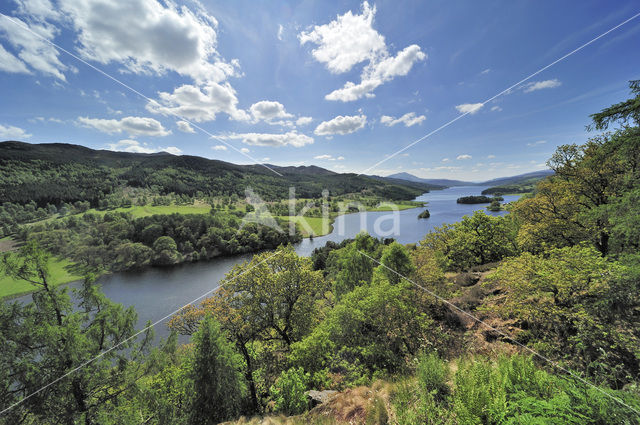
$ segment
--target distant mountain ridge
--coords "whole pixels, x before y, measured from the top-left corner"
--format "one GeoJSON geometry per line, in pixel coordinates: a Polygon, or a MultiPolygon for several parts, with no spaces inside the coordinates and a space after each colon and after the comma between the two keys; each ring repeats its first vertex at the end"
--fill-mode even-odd
{"type": "Polygon", "coordinates": [[[443,179],[424,179],[405,172],[397,173],[387,176],[387,178],[397,179],[428,184],[440,186],[454,187],[455,186],[498,186],[518,184],[526,180],[539,178],[540,179],[547,177],[555,173],[551,170],[543,170],[506,177],[502,177],[480,182],[473,182],[457,180],[443,179]]]}

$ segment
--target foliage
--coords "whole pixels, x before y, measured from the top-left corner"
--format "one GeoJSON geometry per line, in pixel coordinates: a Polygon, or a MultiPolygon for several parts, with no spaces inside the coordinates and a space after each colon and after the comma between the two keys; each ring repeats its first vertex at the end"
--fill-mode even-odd
{"type": "Polygon", "coordinates": [[[236,217],[228,213],[155,215],[137,218],[122,212],[108,212],[102,215],[87,212],[80,216],[73,216],[42,224],[38,224],[23,228],[22,233],[23,239],[36,241],[51,253],[74,261],[84,269],[117,271],[143,267],[150,264],[161,265],[170,265],[185,261],[205,260],[222,255],[238,254],[276,247],[283,243],[300,241],[301,236],[297,233],[293,235],[256,223],[247,223],[243,227],[236,217]]]}
{"type": "Polygon", "coordinates": [[[500,196],[490,197],[482,195],[478,196],[466,196],[458,198],[456,202],[460,204],[473,204],[490,203],[493,201],[501,201],[504,199],[500,196]]]}
{"type": "Polygon", "coordinates": [[[28,281],[40,290],[32,294],[33,303],[0,303],[0,338],[3,348],[0,353],[1,403],[5,407],[24,398],[23,402],[12,409],[5,418],[10,423],[19,423],[27,419],[37,423],[68,423],[83,422],[87,424],[99,423],[98,414],[123,398],[123,391],[147,371],[140,361],[146,353],[151,336],[148,331],[138,343],[133,338],[137,316],[133,308],[125,308],[108,300],[94,283],[94,276],[87,276],[82,288],[74,293],[75,306],[66,290],[52,287],[49,280],[48,256],[36,243],[29,243],[22,248],[19,256],[3,256],[4,272],[15,279],[28,281]],[[79,367],[92,359],[90,367],[79,367]],[[58,380],[72,370],[73,374],[58,380]]]}
{"type": "Polygon", "coordinates": [[[549,250],[543,256],[525,253],[502,264],[488,280],[503,287],[509,296],[498,297],[488,308],[505,318],[518,320],[523,331],[517,336],[519,340],[556,359],[562,359],[565,364],[599,380],[616,385],[637,379],[640,368],[640,328],[636,312],[640,305],[637,276],[630,273],[629,269],[617,262],[606,260],[592,247],[576,246],[567,248],[549,250]]]}
{"type": "Polygon", "coordinates": [[[189,423],[195,425],[216,424],[222,421],[234,418],[239,413],[242,406],[245,392],[245,384],[241,371],[242,359],[233,349],[219,323],[208,315],[200,324],[198,329],[193,336],[194,349],[193,364],[190,371],[190,377],[193,382],[193,398],[190,408],[191,415],[189,423]]]}
{"type": "Polygon", "coordinates": [[[396,284],[402,281],[404,276],[405,278],[409,276],[416,270],[405,247],[396,242],[394,242],[384,248],[380,261],[382,265],[380,269],[390,283],[396,284]]]}
{"type": "Polygon", "coordinates": [[[360,286],[345,295],[336,306],[327,313],[327,317],[314,329],[312,333],[301,341],[292,345],[290,359],[293,364],[302,366],[308,371],[313,371],[328,367],[331,373],[340,373],[345,366],[344,361],[353,366],[361,365],[370,377],[374,372],[396,373],[406,368],[408,358],[416,354],[421,346],[427,346],[441,336],[433,322],[421,309],[421,297],[417,297],[410,283],[402,282],[393,285],[381,275],[371,283],[360,286]]]}
{"type": "Polygon", "coordinates": [[[445,225],[426,235],[420,244],[438,253],[441,265],[446,270],[464,270],[476,265],[480,265],[501,260],[506,257],[518,254],[518,247],[516,243],[516,237],[517,227],[511,217],[495,217],[489,216],[481,211],[477,211],[471,216],[465,216],[461,221],[451,225],[445,225]]]}
{"type": "Polygon", "coordinates": [[[270,395],[274,403],[274,411],[284,413],[288,415],[295,415],[303,413],[308,408],[308,403],[306,393],[308,383],[310,379],[309,374],[304,372],[303,368],[292,368],[281,373],[276,382],[270,389],[270,395]]]}

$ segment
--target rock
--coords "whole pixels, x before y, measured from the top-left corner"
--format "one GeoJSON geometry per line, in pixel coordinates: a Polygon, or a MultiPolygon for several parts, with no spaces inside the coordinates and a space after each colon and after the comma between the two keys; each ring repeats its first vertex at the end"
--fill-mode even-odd
{"type": "Polygon", "coordinates": [[[458,285],[463,287],[467,287],[475,285],[481,278],[481,274],[473,272],[471,273],[461,273],[454,277],[454,283],[458,285]]]}
{"type": "Polygon", "coordinates": [[[314,407],[320,404],[326,403],[331,397],[338,392],[334,390],[323,390],[325,391],[309,390],[306,394],[310,401],[311,407],[314,407]]]}

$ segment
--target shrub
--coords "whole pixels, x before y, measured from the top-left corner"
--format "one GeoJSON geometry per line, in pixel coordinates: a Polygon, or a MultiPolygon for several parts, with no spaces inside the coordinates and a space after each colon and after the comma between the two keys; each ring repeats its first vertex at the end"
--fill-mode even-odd
{"type": "Polygon", "coordinates": [[[271,397],[274,402],[274,410],[288,415],[294,415],[303,413],[308,408],[308,403],[306,393],[308,383],[310,379],[309,374],[304,372],[302,368],[298,367],[283,371],[275,383],[270,389],[270,393],[271,397]]]}

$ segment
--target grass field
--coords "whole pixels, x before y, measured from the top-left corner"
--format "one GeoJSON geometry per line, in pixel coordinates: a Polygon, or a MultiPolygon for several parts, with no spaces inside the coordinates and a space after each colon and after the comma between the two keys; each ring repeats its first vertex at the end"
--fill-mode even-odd
{"type": "Polygon", "coordinates": [[[210,205],[202,203],[203,204],[185,205],[153,206],[152,205],[138,206],[134,206],[127,208],[118,208],[111,210],[101,210],[91,209],[86,212],[89,212],[103,215],[107,212],[126,212],[131,213],[134,218],[139,218],[157,214],[162,215],[166,215],[175,213],[182,214],[207,214],[211,209],[210,205]]]}
{"type": "MultiPolygon", "coordinates": [[[[65,268],[71,264],[71,261],[52,258],[49,261],[50,282],[54,285],[57,285],[71,282],[77,280],[82,279],[82,276],[76,275],[70,272],[65,268]]],[[[37,289],[37,287],[25,281],[17,280],[8,277],[3,274],[0,274],[0,298],[4,298],[10,296],[15,296],[31,292],[37,289]]]]}
{"type": "Polygon", "coordinates": [[[312,234],[314,236],[322,236],[331,232],[334,219],[331,218],[325,221],[320,217],[280,216],[279,218],[296,222],[298,228],[304,237],[308,237],[312,234]],[[306,226],[302,223],[303,219],[306,224],[306,226]]]}

